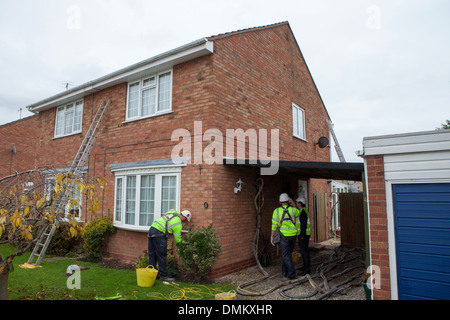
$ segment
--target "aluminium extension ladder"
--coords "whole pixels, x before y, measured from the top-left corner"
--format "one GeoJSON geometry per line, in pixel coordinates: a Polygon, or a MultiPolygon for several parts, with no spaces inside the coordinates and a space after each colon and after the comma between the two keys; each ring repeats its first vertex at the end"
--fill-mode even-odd
{"type": "MultiPolygon", "coordinates": [[[[344,163],[346,162],[345,158],[341,149],[338,141],[333,128],[335,126],[334,125],[331,121],[327,120],[328,125],[334,141],[335,145],[335,149],[339,158],[340,162],[344,163]]],[[[350,181],[349,179],[348,184],[352,192],[355,192],[356,190],[356,186],[354,181],[350,181]]]]}
{"type": "MultiPolygon", "coordinates": [[[[109,98],[108,102],[103,101],[97,111],[89,128],[77,153],[69,170],[72,174],[72,177],[81,177],[81,173],[96,140],[95,134],[106,110],[112,101],[109,98]]],[[[59,224],[59,220],[55,219],[53,223],[47,225],[41,234],[27,262],[30,265],[39,266],[59,224]],[[34,264],[32,263],[36,256],[38,258],[34,264]]],[[[56,212],[64,212],[69,199],[72,192],[65,187],[63,191],[54,202],[52,206],[56,212]]]]}

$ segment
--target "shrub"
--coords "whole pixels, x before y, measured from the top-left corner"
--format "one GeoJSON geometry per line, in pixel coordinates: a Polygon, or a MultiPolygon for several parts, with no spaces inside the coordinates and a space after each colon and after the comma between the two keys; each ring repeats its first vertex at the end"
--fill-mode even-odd
{"type": "Polygon", "coordinates": [[[216,257],[221,251],[221,247],[219,243],[219,239],[211,223],[208,227],[194,230],[192,226],[185,237],[183,242],[177,245],[178,249],[178,255],[180,259],[180,269],[187,272],[192,275],[195,281],[200,281],[206,278],[214,262],[216,257]]]}
{"type": "MultiPolygon", "coordinates": [[[[174,255],[173,242],[169,242],[167,246],[166,268],[170,277],[175,277],[177,274],[177,266],[174,255]]],[[[140,268],[144,268],[148,267],[149,263],[148,254],[146,250],[138,259],[134,265],[135,269],[140,268]]],[[[159,270],[158,261],[154,267],[154,268],[159,270]]]]}
{"type": "Polygon", "coordinates": [[[149,254],[145,253],[141,255],[135,265],[134,264],[135,269],[142,268],[147,268],[149,264],[148,263],[148,255],[149,254]]]}
{"type": "Polygon", "coordinates": [[[86,255],[87,260],[92,261],[96,261],[100,259],[104,248],[104,242],[106,233],[115,233],[115,228],[110,218],[106,217],[102,217],[100,218],[96,218],[86,224],[84,228],[82,233],[82,237],[84,241],[84,248],[86,255]]]}
{"type": "Polygon", "coordinates": [[[59,226],[54,235],[47,250],[47,253],[59,256],[64,256],[68,254],[72,250],[74,250],[81,241],[81,237],[78,233],[74,238],[70,232],[70,225],[64,224],[59,226]]]}

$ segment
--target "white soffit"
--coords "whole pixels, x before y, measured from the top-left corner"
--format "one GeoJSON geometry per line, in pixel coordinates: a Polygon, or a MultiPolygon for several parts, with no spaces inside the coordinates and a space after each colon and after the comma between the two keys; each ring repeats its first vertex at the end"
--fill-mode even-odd
{"type": "Polygon", "coordinates": [[[450,130],[437,130],[433,131],[429,131],[390,135],[363,138],[364,156],[398,154],[407,153],[428,152],[432,152],[450,150],[450,130]]]}

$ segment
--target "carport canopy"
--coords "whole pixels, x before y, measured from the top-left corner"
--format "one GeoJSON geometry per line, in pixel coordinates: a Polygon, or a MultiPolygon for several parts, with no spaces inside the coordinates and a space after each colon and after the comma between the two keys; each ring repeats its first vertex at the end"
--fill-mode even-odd
{"type": "MultiPolygon", "coordinates": [[[[339,180],[362,181],[364,169],[364,163],[352,162],[326,162],[304,161],[277,161],[278,163],[278,173],[282,173],[293,174],[309,178],[339,180]]],[[[277,163],[273,161],[268,163],[264,162],[264,163],[259,160],[223,158],[223,165],[231,165],[257,168],[268,167],[275,167],[277,163]]]]}

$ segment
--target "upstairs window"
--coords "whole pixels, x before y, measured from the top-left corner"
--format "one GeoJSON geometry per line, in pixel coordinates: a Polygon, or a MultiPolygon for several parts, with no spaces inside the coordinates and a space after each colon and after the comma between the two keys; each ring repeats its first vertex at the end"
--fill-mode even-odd
{"type": "Polygon", "coordinates": [[[165,72],[149,76],[138,81],[129,83],[128,90],[128,98],[126,120],[134,120],[153,116],[166,113],[171,111],[172,87],[172,71],[165,71],[165,72]]]}
{"type": "Polygon", "coordinates": [[[306,140],[305,125],[305,110],[293,103],[292,105],[293,119],[293,134],[294,136],[303,140],[306,140]]]}
{"type": "Polygon", "coordinates": [[[74,134],[81,133],[82,128],[83,100],[61,106],[57,108],[56,116],[55,129],[55,137],[60,137],[74,134]]]}

